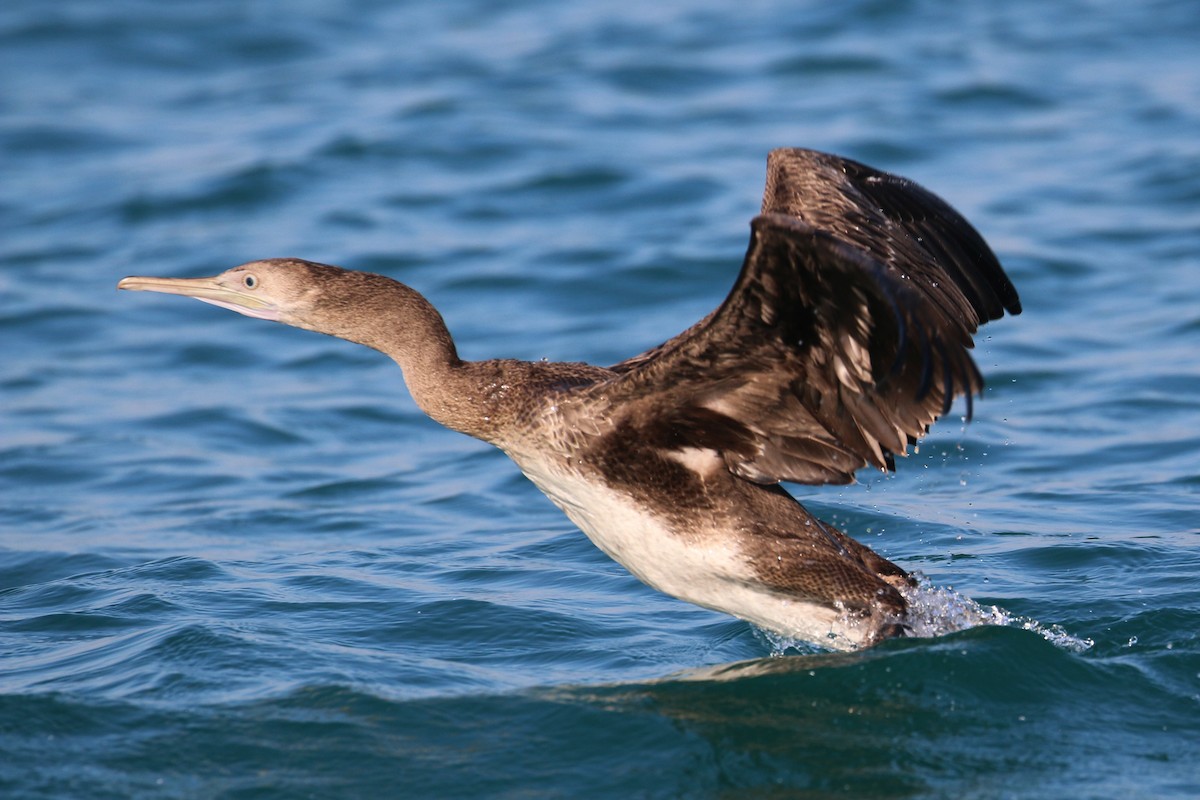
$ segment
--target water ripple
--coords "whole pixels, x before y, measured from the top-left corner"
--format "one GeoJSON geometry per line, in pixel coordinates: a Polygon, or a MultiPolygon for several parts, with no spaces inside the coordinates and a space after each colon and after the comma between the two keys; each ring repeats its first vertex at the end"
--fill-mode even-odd
{"type": "Polygon", "coordinates": [[[0,334],[0,794],[17,797],[388,796],[401,784],[411,796],[1195,797],[1200,615],[1196,553],[1198,285],[1196,12],[1189,2],[948,4],[916,0],[799,6],[767,0],[618,5],[530,2],[291,4],[215,0],[202,5],[120,1],[7,4],[0,13],[0,159],[0,334]],[[764,153],[781,144],[831,149],[916,178],[962,209],[993,246],[1019,286],[1027,312],[983,328],[975,354],[989,385],[968,427],[953,412],[890,479],[866,474],[855,487],[792,487],[810,508],[929,580],[913,593],[924,634],[854,655],[781,648],[742,622],[656,594],[603,556],[498,453],[425,420],[391,361],[366,349],[171,298],[115,292],[122,274],[203,275],[258,257],[293,255],[389,274],[426,292],[446,317],[463,355],[615,362],[669,338],[717,306],[735,279],[761,195],[764,153]]]}

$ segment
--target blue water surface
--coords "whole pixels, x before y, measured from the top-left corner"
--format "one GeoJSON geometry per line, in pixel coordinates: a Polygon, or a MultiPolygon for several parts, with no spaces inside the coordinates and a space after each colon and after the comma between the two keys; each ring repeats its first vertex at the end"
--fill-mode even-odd
{"type": "Polygon", "coordinates": [[[249,797],[1193,798],[1200,794],[1200,12],[1188,1],[963,2],[514,2],[11,0],[0,8],[0,797],[18,798],[249,797]],[[814,510],[926,579],[932,597],[973,599],[1003,622],[842,655],[775,641],[742,622],[654,593],[600,553],[498,452],[423,418],[390,361],[367,349],[176,298],[115,293],[121,275],[207,275],[258,257],[295,256],[384,273],[417,287],[442,310],[464,356],[616,362],[666,339],[717,306],[734,280],[762,188],[766,151],[779,145],[828,149],[919,180],[963,211],[990,241],[1020,290],[1026,313],[983,328],[975,356],[989,383],[968,426],[958,406],[892,477],[866,474],[856,487],[791,487],[814,510]]]}

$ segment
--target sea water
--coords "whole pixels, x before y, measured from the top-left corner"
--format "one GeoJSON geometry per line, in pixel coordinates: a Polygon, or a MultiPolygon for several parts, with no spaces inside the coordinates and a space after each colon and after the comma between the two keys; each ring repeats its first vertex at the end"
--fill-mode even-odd
{"type": "Polygon", "coordinates": [[[1189,798],[1200,795],[1200,117],[1200,16],[1191,2],[673,2],[618,5],[580,2],[109,2],[13,0],[0,12],[0,795],[13,798],[240,797],[652,797],[1189,798]],[[1020,291],[1026,312],[982,328],[974,355],[988,382],[969,425],[958,405],[891,477],[866,473],[855,487],[789,487],[811,509],[906,568],[920,571],[921,636],[846,655],[771,639],[745,623],[655,594],[602,555],[497,451],[432,424],[415,409],[393,364],[367,349],[176,298],[114,292],[123,274],[203,276],[252,259],[290,255],[385,273],[419,288],[442,310],[464,356],[616,362],[669,338],[720,303],[737,273],[762,188],[766,151],[779,145],[828,149],[916,179],[960,208],[992,244],[1020,291]]]}

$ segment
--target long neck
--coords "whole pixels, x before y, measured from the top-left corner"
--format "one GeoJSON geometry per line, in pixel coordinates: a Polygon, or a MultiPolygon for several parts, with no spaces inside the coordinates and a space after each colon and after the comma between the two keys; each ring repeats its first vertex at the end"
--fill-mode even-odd
{"type": "Polygon", "coordinates": [[[459,360],[453,340],[440,314],[420,293],[405,285],[385,277],[367,273],[345,272],[333,286],[327,286],[313,312],[304,322],[304,327],[371,347],[392,358],[401,367],[406,385],[418,406],[433,419],[448,427],[481,438],[489,438],[490,420],[482,398],[488,362],[471,363],[459,360]]]}

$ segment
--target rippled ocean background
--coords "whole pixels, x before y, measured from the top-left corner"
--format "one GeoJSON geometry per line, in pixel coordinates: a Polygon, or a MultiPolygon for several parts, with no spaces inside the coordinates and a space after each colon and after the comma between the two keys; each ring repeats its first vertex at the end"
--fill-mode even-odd
{"type": "Polygon", "coordinates": [[[570,0],[513,2],[11,0],[0,7],[0,790],[3,798],[582,797],[1196,798],[1200,793],[1200,52],[1200,10],[1188,0],[1140,2],[671,2],[617,5],[570,0]],[[761,195],[766,151],[784,144],[834,151],[919,180],[963,211],[990,241],[1021,291],[1026,313],[983,328],[976,353],[989,385],[969,426],[960,405],[894,477],[866,474],[856,487],[791,487],[812,508],[938,587],[1004,610],[1014,621],[842,655],[770,640],[745,623],[656,594],[599,553],[499,452],[428,422],[414,407],[392,362],[367,349],[177,298],[115,292],[122,275],[207,275],[258,257],[295,256],[385,273],[418,287],[443,311],[464,355],[615,362],[670,337],[716,306],[734,280],[761,195]]]}

